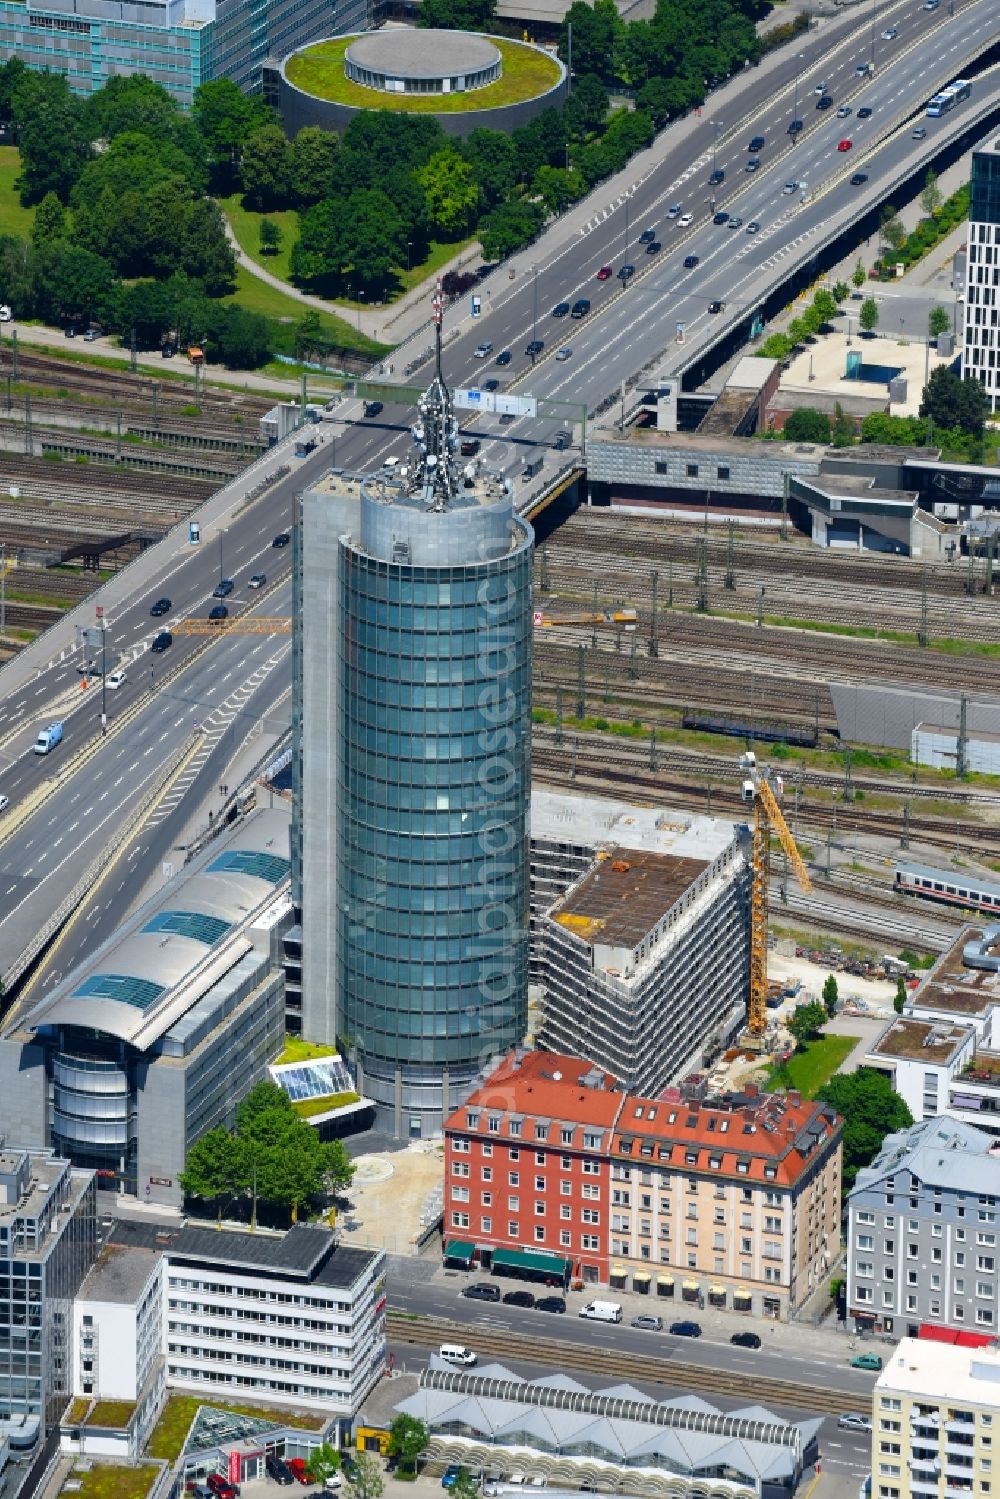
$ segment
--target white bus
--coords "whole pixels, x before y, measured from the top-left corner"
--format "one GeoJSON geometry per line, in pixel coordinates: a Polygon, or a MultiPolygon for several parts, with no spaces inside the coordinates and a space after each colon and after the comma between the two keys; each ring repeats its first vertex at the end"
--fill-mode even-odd
{"type": "Polygon", "coordinates": [[[932,98],[927,105],[926,114],[931,117],[938,117],[948,112],[957,104],[971,97],[971,83],[966,80],[957,80],[932,98]]]}

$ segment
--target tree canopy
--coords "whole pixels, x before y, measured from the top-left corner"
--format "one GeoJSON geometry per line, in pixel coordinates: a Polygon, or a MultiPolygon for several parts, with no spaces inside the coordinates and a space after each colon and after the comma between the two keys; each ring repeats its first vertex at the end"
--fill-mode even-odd
{"type": "Polygon", "coordinates": [[[954,428],[974,436],[981,436],[989,408],[989,402],[982,383],[974,378],[963,379],[943,365],[933,371],[924,390],[919,409],[919,417],[932,419],[936,427],[954,428]]]}
{"type": "Polygon", "coordinates": [[[828,443],[830,439],[830,422],[826,414],[814,408],[805,407],[792,411],[786,420],[783,429],[783,436],[790,441],[803,442],[828,443]]]}
{"type": "Polygon", "coordinates": [[[785,1024],[798,1046],[801,1046],[818,1032],[827,1019],[827,1012],[823,1004],[817,1001],[812,1001],[797,1006],[785,1024]]]}
{"type": "Polygon", "coordinates": [[[220,1214],[224,1198],[250,1198],[254,1218],[258,1200],[277,1208],[290,1210],[294,1222],[300,1210],[328,1191],[341,1189],[350,1183],[354,1170],[341,1141],[323,1142],[314,1128],[298,1117],[286,1093],[273,1082],[261,1082],[244,1098],[237,1111],[235,1131],[219,1126],[203,1135],[190,1149],[179,1182],[187,1195],[219,1203],[220,1214]]]}
{"type": "Polygon", "coordinates": [[[862,1067],[850,1074],[836,1074],[823,1085],[818,1096],[833,1106],[844,1119],[843,1144],[843,1183],[846,1191],[853,1185],[858,1171],[869,1164],[876,1156],[886,1135],[906,1128],[914,1122],[908,1106],[894,1090],[888,1076],[871,1068],[862,1067]]]}

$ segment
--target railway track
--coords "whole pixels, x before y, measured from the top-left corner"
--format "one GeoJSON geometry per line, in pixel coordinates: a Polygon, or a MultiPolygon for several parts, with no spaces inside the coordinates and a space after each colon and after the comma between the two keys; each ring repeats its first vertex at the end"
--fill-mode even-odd
{"type": "MultiPolygon", "coordinates": [[[[607,740],[590,741],[584,734],[568,734],[562,746],[538,742],[537,725],[532,754],[533,775],[540,781],[634,799],[637,795],[654,801],[669,797],[676,798],[680,805],[743,820],[746,810],[729,766],[729,775],[722,781],[680,780],[649,767],[649,752],[634,752],[616,740],[614,747],[615,764],[609,764],[607,740]]],[[[831,828],[840,832],[883,836],[898,842],[904,830],[902,813],[868,808],[856,802],[837,804],[832,798],[829,808],[803,799],[796,819],[805,827],[826,833],[831,828]]],[[[953,819],[910,814],[908,826],[910,835],[928,846],[952,851],[960,841],[964,825],[966,838],[973,833],[977,849],[1000,857],[1000,827],[970,818],[966,825],[953,819]]]]}
{"type": "MultiPolygon", "coordinates": [[[[177,371],[165,366],[165,379],[157,380],[148,373],[121,369],[101,369],[64,359],[57,355],[18,349],[18,383],[12,386],[13,398],[17,396],[21,385],[89,395],[104,409],[141,407],[152,412],[154,404],[161,415],[171,410],[181,414],[193,404],[193,372],[189,369],[190,382],[168,378],[177,371]]],[[[216,411],[220,415],[238,413],[251,423],[264,413],[272,403],[264,397],[248,390],[242,391],[203,384],[200,396],[203,417],[216,411]]],[[[4,379],[13,372],[12,350],[7,343],[0,347],[0,375],[4,379]]],[[[0,406],[0,413],[7,407],[5,399],[0,406]]]]}
{"type": "MultiPolygon", "coordinates": [[[[590,1373],[605,1379],[630,1379],[661,1384],[704,1395],[744,1399],[750,1404],[765,1404],[814,1413],[836,1414],[844,1410],[870,1410],[872,1397],[852,1391],[775,1378],[614,1349],[590,1347],[554,1337],[539,1337],[495,1330],[482,1323],[476,1327],[476,1341],[480,1354],[590,1373]]],[[[389,1341],[431,1351],[443,1342],[460,1342],[469,1338],[469,1325],[441,1317],[413,1317],[390,1311],[385,1319],[389,1341]]]]}

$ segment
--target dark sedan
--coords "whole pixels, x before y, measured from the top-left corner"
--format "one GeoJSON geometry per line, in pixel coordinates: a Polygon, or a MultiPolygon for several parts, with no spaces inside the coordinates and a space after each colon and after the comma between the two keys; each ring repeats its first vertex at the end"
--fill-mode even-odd
{"type": "Polygon", "coordinates": [[[170,599],[165,597],[161,597],[150,607],[150,615],[154,617],[160,617],[168,613],[172,607],[172,603],[170,599]]]}

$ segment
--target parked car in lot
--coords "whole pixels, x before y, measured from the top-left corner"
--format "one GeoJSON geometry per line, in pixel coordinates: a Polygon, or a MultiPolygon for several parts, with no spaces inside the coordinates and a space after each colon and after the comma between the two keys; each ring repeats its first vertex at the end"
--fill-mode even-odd
{"type": "Polygon", "coordinates": [[[732,1335],[730,1341],[731,1345],[755,1349],[761,1348],[761,1339],[759,1335],[753,1332],[747,1331],[745,1332],[738,1332],[732,1335]]]}
{"type": "Polygon", "coordinates": [[[564,1314],[566,1311],[566,1303],[564,1298],[557,1296],[548,1296],[537,1299],[534,1308],[537,1311],[541,1311],[549,1313],[564,1314]]]}
{"type": "Polygon", "coordinates": [[[702,1336],[702,1330],[700,1324],[694,1321],[688,1320],[684,1320],[672,1323],[669,1330],[671,1335],[696,1338],[702,1336]]]}
{"type": "Polygon", "coordinates": [[[883,1366],[883,1361],[880,1356],[870,1353],[864,1353],[853,1358],[850,1362],[850,1367],[878,1372],[882,1370],[883,1366]]]}
{"type": "Polygon", "coordinates": [[[469,1299],[496,1302],[500,1301],[501,1297],[500,1287],[490,1282],[476,1282],[464,1287],[461,1294],[464,1298],[469,1299]]]}
{"type": "Polygon", "coordinates": [[[292,1457],[285,1460],[295,1479],[299,1483],[303,1485],[311,1484],[312,1480],[306,1473],[306,1463],[304,1459],[300,1457],[292,1457]]]}
{"type": "Polygon", "coordinates": [[[465,1471],[461,1465],[453,1463],[448,1465],[441,1479],[441,1487],[446,1490],[452,1489],[456,1484],[461,1474],[465,1471]]]}
{"type": "Polygon", "coordinates": [[[662,1318],[656,1315],[646,1314],[641,1314],[631,1319],[630,1327],[642,1330],[661,1331],[663,1327],[663,1322],[662,1318]]]}
{"type": "Polygon", "coordinates": [[[503,1304],[529,1309],[534,1307],[535,1299],[532,1293],[522,1290],[516,1290],[506,1293],[503,1297],[503,1304]]]}
{"type": "Polygon", "coordinates": [[[845,1430],[859,1431],[868,1433],[872,1432],[872,1422],[871,1418],[860,1413],[843,1413],[838,1418],[838,1429],[845,1430]]]}
{"type": "Polygon", "coordinates": [[[206,1484],[210,1491],[217,1496],[217,1499],[237,1499],[239,1492],[238,1488],[222,1475],[218,1473],[212,1473],[207,1476],[206,1484]]]}

